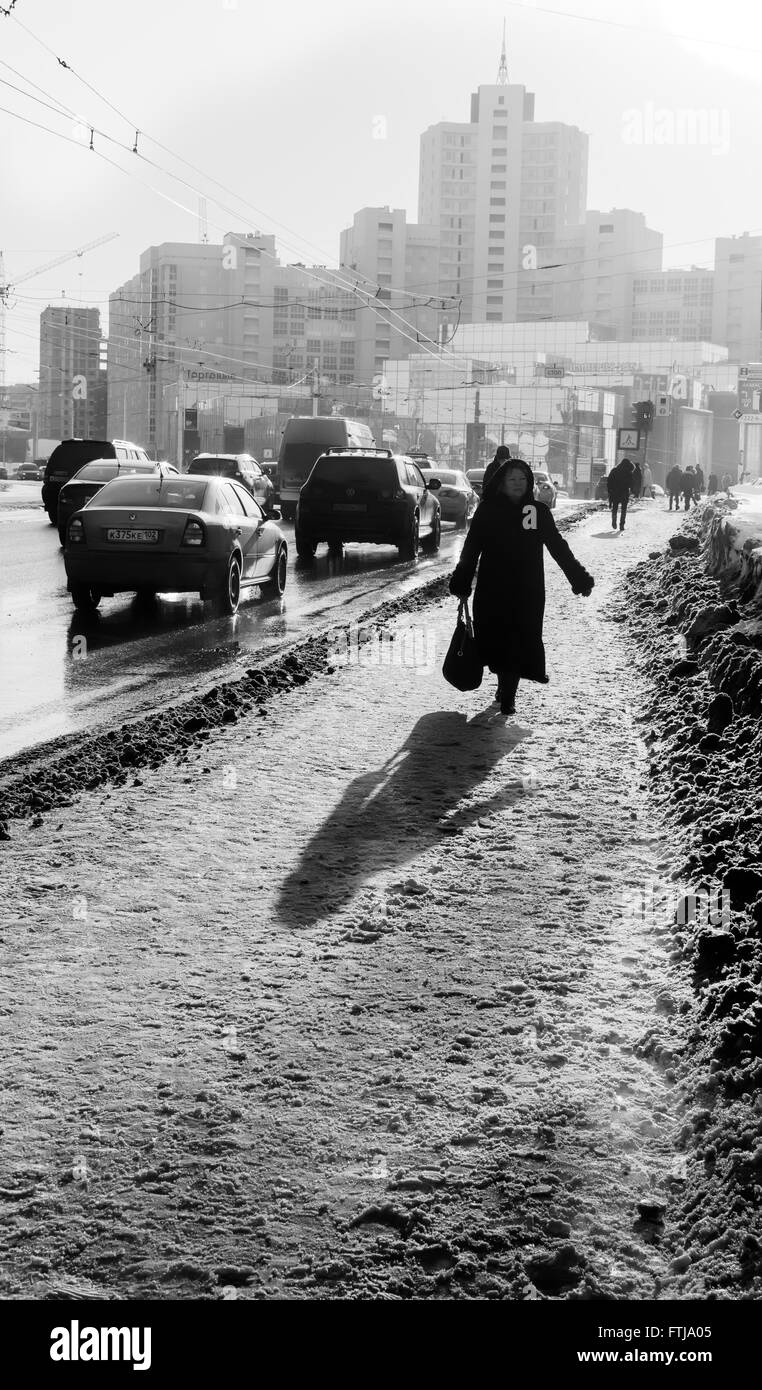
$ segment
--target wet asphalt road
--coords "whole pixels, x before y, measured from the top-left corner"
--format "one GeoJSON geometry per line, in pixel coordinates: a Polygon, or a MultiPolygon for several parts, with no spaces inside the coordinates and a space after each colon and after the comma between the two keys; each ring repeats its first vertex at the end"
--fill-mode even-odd
{"type": "MultiPolygon", "coordinates": [[[[396,597],[442,571],[451,571],[464,534],[444,526],[439,556],[419,555],[417,562],[401,562],[393,546],[347,545],[341,558],[330,555],[322,545],[313,566],[296,561],[292,524],[281,523],[289,545],[289,578],[282,599],[257,597],[258,590],[245,592],[236,618],[215,618],[195,595],[163,596],[149,613],[140,611],[130,594],[103,600],[95,618],[75,614],[66,586],[63,558],[56,533],[39,504],[39,483],[13,484],[0,492],[0,761],[62,735],[119,722],[203,689],[244,657],[264,657],[343,618],[349,621],[384,599],[396,597]]],[[[575,504],[560,500],[557,515],[575,504]]]]}

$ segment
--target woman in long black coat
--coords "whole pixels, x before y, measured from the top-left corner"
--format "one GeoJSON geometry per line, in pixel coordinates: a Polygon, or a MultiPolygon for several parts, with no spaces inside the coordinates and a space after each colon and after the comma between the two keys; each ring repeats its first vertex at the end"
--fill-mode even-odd
{"type": "Polygon", "coordinates": [[[458,564],[450,581],[450,592],[461,598],[469,597],[476,568],[479,563],[473,609],[475,639],[484,664],[498,676],[498,696],[503,714],[515,714],[515,695],[521,678],[548,684],[542,633],[545,600],[543,549],[546,545],[577,594],[590,595],[595,581],[579,562],[557,529],[550,508],[534,499],[534,477],[528,464],[520,459],[507,459],[495,471],[473,517],[458,564]]]}

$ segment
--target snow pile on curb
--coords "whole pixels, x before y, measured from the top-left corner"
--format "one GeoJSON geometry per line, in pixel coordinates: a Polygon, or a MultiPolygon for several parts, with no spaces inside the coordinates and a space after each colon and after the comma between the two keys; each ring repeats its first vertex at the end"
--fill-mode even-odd
{"type": "Polygon", "coordinates": [[[677,830],[679,859],[672,877],[681,884],[674,920],[664,924],[673,936],[676,951],[692,963],[696,996],[695,1019],[680,1077],[688,1112],[679,1143],[695,1160],[678,1225],[686,1257],[684,1280],[686,1297],[702,1260],[715,1261],[727,1247],[727,1265],[713,1284],[749,1297],[759,1296],[762,1252],[758,1197],[762,1166],[762,958],[762,513],[731,517],[727,504],[712,504],[693,512],[665,554],[654,553],[628,575],[615,620],[630,622],[652,681],[652,698],[640,714],[651,759],[650,772],[657,806],[677,830]]]}

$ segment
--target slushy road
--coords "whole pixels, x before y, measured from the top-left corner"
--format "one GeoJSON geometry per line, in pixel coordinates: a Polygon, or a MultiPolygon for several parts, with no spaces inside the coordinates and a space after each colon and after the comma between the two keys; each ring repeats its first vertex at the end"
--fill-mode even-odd
{"type": "MultiPolygon", "coordinates": [[[[39,483],[13,484],[0,491],[0,717],[0,760],[56,737],[117,722],[188,695],[210,683],[234,662],[248,656],[262,658],[342,617],[348,621],[385,598],[396,597],[425,580],[452,569],[464,535],[445,525],[439,556],[420,554],[416,562],[401,562],[393,546],[348,545],[339,559],[322,546],[312,567],[296,561],[292,524],[281,524],[289,544],[289,574],[285,597],[278,599],[245,594],[236,618],[217,618],[195,595],[162,596],[152,611],[141,611],[129,594],[103,600],[95,620],[76,614],[67,590],[63,558],[56,533],[39,504],[39,483]]],[[[557,517],[576,504],[559,499],[557,517]]]]}

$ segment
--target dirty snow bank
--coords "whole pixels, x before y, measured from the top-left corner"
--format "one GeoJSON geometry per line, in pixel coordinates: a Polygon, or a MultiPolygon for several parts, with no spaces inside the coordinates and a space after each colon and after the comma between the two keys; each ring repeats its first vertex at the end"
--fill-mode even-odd
{"type": "Polygon", "coordinates": [[[762,513],[756,508],[732,515],[729,504],[714,503],[692,514],[665,554],[653,554],[629,574],[615,619],[631,623],[652,681],[652,696],[641,713],[651,760],[650,774],[658,807],[677,828],[679,860],[674,876],[682,885],[670,928],[677,953],[692,964],[696,1001],[689,1055],[677,1070],[686,1095],[687,1117],[679,1142],[704,1165],[684,1197],[678,1224],[686,1251],[685,1296],[691,1296],[695,1274],[712,1262],[719,1296],[759,1297],[762,1250],[759,1209],[762,1169],[762,911],[762,513]]]}

